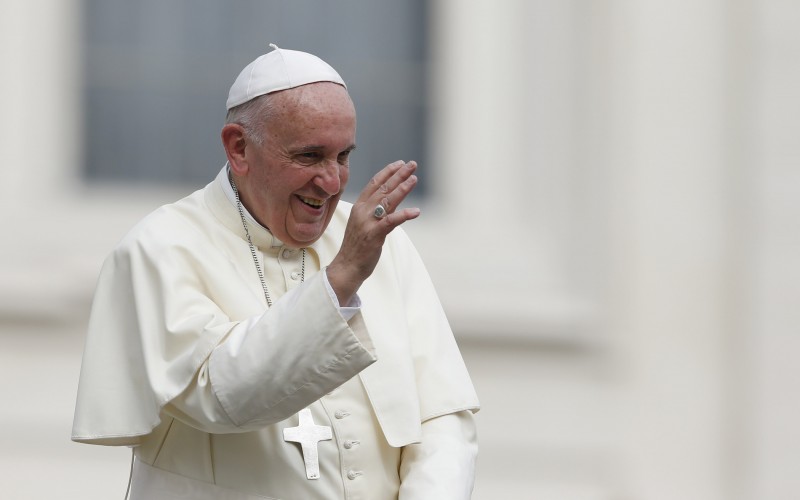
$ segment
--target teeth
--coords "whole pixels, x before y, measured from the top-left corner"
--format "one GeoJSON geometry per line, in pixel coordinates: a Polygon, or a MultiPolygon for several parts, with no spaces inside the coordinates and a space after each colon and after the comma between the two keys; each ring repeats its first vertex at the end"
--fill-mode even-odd
{"type": "Polygon", "coordinates": [[[300,196],[301,201],[302,201],[307,204],[316,207],[321,207],[324,203],[324,201],[322,200],[300,196]]]}

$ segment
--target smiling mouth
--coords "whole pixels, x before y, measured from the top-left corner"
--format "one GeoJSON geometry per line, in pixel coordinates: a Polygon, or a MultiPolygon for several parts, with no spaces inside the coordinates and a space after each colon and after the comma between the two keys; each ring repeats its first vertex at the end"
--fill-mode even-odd
{"type": "Polygon", "coordinates": [[[298,195],[298,198],[305,204],[313,208],[320,208],[324,204],[324,200],[323,200],[301,196],[298,195]]]}

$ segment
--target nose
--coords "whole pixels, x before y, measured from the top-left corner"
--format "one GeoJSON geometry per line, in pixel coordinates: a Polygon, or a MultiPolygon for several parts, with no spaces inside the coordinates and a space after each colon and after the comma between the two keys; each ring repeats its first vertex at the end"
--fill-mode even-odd
{"type": "Polygon", "coordinates": [[[314,183],[328,194],[331,195],[337,194],[341,189],[340,166],[336,161],[330,161],[320,165],[320,170],[314,179],[314,183]]]}

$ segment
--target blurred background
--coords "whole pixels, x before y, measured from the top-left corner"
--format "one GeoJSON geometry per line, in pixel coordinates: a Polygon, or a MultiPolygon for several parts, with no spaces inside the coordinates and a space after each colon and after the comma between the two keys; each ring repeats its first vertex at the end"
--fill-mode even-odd
{"type": "Polygon", "coordinates": [[[379,168],[395,159],[420,160],[422,217],[407,225],[434,278],[483,404],[478,420],[482,445],[474,499],[623,500],[797,500],[800,494],[800,77],[800,2],[789,0],[447,0],[311,2],[247,1],[1,0],[0,5],[0,209],[0,388],[5,400],[0,411],[0,465],[2,498],[108,499],[124,497],[130,451],[74,444],[69,439],[85,328],[95,281],[103,258],[136,221],[161,204],[177,199],[208,183],[224,161],[218,138],[228,88],[241,68],[273,44],[320,54],[344,75],[359,112],[359,148],[353,159],[353,193],[379,168]]]}

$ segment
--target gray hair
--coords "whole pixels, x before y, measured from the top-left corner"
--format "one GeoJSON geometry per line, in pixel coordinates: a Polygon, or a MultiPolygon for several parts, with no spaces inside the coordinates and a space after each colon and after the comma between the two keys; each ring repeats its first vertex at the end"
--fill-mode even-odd
{"type": "Polygon", "coordinates": [[[275,114],[275,107],[271,94],[264,94],[228,110],[225,121],[225,124],[235,123],[241,125],[250,140],[260,145],[263,143],[266,121],[275,114]]]}

